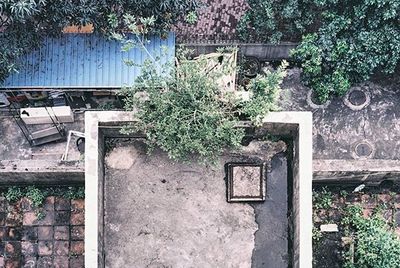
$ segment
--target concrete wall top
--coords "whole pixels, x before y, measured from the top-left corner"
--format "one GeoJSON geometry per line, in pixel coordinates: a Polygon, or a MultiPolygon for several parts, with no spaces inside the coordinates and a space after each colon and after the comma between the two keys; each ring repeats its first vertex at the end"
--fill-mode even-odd
{"type": "MultiPolygon", "coordinates": [[[[265,124],[273,123],[297,125],[298,155],[300,156],[298,160],[299,172],[297,175],[299,182],[298,196],[300,197],[298,206],[299,213],[297,221],[301,223],[299,227],[299,240],[300,250],[299,258],[296,262],[295,268],[308,268],[312,267],[312,112],[272,112],[265,117],[263,121],[265,124]]],[[[98,202],[99,168],[99,162],[104,160],[99,158],[99,141],[99,130],[100,124],[109,122],[120,123],[137,121],[134,114],[130,112],[102,111],[100,112],[85,112],[85,132],[86,136],[85,151],[85,192],[86,196],[85,201],[86,205],[85,224],[85,259],[86,267],[94,268],[98,266],[98,235],[99,225],[98,216],[100,212],[98,202]]]]}

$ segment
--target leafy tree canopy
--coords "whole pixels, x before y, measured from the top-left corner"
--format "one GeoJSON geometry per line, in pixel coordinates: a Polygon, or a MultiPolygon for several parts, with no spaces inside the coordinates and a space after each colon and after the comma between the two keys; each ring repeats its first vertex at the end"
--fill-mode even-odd
{"type": "Polygon", "coordinates": [[[372,74],[389,74],[394,72],[400,60],[400,0],[360,0],[356,1],[318,0],[308,0],[304,1],[292,0],[269,1],[259,0],[248,0],[251,8],[243,17],[238,27],[238,32],[242,39],[247,40],[255,39],[264,42],[295,41],[302,41],[293,55],[302,64],[304,82],[316,91],[321,101],[325,101],[333,94],[340,95],[345,94],[352,84],[369,79],[372,74]]]}

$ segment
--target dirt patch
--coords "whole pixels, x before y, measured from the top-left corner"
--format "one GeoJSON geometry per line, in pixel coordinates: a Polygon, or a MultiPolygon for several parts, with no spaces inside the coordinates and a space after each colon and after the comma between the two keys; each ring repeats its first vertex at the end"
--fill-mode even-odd
{"type": "Polygon", "coordinates": [[[115,148],[106,156],[105,161],[106,165],[110,168],[115,169],[119,169],[126,170],[132,167],[132,166],[135,162],[138,156],[136,151],[135,148],[131,147],[119,147],[115,148]]]}

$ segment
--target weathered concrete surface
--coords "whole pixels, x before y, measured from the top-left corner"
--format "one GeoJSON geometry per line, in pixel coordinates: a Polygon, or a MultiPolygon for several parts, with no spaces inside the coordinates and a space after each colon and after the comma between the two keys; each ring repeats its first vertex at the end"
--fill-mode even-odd
{"type": "MultiPolygon", "coordinates": [[[[34,147],[31,147],[15,121],[11,116],[7,116],[3,114],[0,115],[0,160],[50,160],[61,159],[66,147],[66,141],[56,142],[34,147]]],[[[74,114],[75,122],[73,123],[68,123],[64,124],[66,128],[66,134],[69,130],[84,131],[84,121],[83,114],[74,114]]],[[[69,160],[79,160],[81,156],[75,145],[75,136],[71,141],[68,157],[69,160]]],[[[47,125],[31,125],[27,127],[31,130],[37,130],[46,128],[47,125]]]]}
{"type": "MultiPolygon", "coordinates": [[[[186,164],[171,162],[165,153],[158,151],[150,156],[146,155],[145,146],[140,142],[134,142],[129,149],[138,151],[131,157],[136,158],[133,165],[129,170],[107,168],[105,182],[105,239],[106,267],[238,267],[243,268],[252,266],[252,257],[255,246],[254,235],[258,228],[254,209],[247,203],[227,203],[224,163],[232,161],[237,161],[242,157],[249,160],[249,156],[241,156],[237,153],[221,157],[219,165],[208,167],[194,163],[186,164]]],[[[263,226],[263,232],[267,233],[265,238],[273,235],[276,226],[287,226],[287,217],[278,218],[283,221],[270,226],[263,226]]],[[[128,160],[116,152],[122,148],[118,148],[109,156],[118,158],[110,160],[113,162],[128,160]]],[[[284,248],[274,247],[267,250],[273,255],[282,250],[287,252],[287,243],[284,248]]],[[[282,205],[287,209],[286,200],[282,205]]],[[[109,158],[105,161],[110,162],[109,158]]]]}
{"type": "Polygon", "coordinates": [[[234,166],[233,169],[233,196],[260,196],[261,187],[260,184],[261,168],[252,166],[234,166]]]}
{"type": "Polygon", "coordinates": [[[284,84],[285,91],[283,95],[286,97],[282,100],[282,109],[296,111],[313,111],[313,159],[352,159],[357,158],[354,152],[356,144],[362,141],[366,141],[372,145],[374,151],[369,158],[374,159],[391,159],[396,160],[400,159],[400,108],[398,104],[400,103],[400,95],[398,89],[398,82],[394,81],[388,82],[384,85],[370,82],[359,85],[370,93],[370,104],[363,109],[358,111],[352,110],[344,104],[343,98],[337,97],[333,98],[328,106],[322,109],[314,109],[307,104],[306,98],[309,89],[302,85],[300,78],[300,69],[292,69],[288,71],[288,76],[284,84]]]}
{"type": "MultiPolygon", "coordinates": [[[[64,184],[75,183],[84,183],[84,162],[80,153],[77,149],[75,144],[76,138],[71,139],[68,156],[68,161],[61,161],[61,157],[65,151],[66,145],[66,141],[51,143],[35,147],[31,147],[13,118],[2,113],[0,116],[0,184],[6,185],[7,184],[44,183],[64,184]]],[[[72,130],[83,131],[84,120],[82,114],[75,114],[75,123],[65,124],[66,130],[72,130]]],[[[30,130],[44,129],[47,125],[34,125],[29,126],[30,130]]]]}
{"type": "Polygon", "coordinates": [[[400,160],[370,159],[354,160],[343,160],[337,159],[323,160],[319,159],[313,161],[314,174],[313,181],[320,183],[336,183],[340,180],[340,183],[356,183],[365,182],[369,184],[378,184],[385,180],[397,181],[400,177],[400,160]]]}
{"type": "Polygon", "coordinates": [[[267,175],[267,197],[265,203],[256,203],[253,205],[256,214],[256,218],[259,228],[255,234],[255,248],[253,252],[252,268],[281,268],[288,267],[288,227],[287,223],[288,215],[288,196],[287,191],[288,187],[287,168],[287,160],[283,153],[273,156],[271,163],[271,170],[267,175]]]}
{"type": "MultiPolygon", "coordinates": [[[[276,135],[284,134],[293,138],[293,147],[294,156],[290,166],[293,179],[292,217],[293,227],[293,251],[290,257],[293,262],[293,267],[308,268],[312,266],[312,240],[312,201],[311,197],[312,187],[312,118],[310,112],[271,112],[263,119],[264,125],[276,135]]],[[[85,204],[86,208],[85,225],[92,228],[85,228],[85,264],[91,267],[102,266],[104,258],[103,241],[103,206],[104,200],[103,196],[104,190],[103,183],[104,179],[103,148],[104,134],[101,127],[106,123],[112,122],[117,123],[137,121],[134,113],[122,112],[104,112],[89,112],[85,114],[85,130],[86,134],[85,152],[85,204]]]]}
{"type": "Polygon", "coordinates": [[[112,169],[121,169],[123,170],[130,169],[135,162],[138,156],[138,152],[132,147],[129,147],[125,148],[115,148],[111,151],[109,155],[105,160],[106,166],[112,169]]]}
{"type": "Polygon", "coordinates": [[[44,183],[57,184],[84,183],[84,163],[81,161],[61,161],[57,160],[53,161],[49,160],[0,160],[0,185],[21,184],[44,183]]]}

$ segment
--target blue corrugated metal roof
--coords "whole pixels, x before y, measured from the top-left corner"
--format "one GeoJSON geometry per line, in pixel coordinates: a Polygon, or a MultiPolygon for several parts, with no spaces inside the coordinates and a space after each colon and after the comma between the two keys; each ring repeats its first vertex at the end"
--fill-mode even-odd
{"type": "MultiPolygon", "coordinates": [[[[60,38],[46,38],[41,48],[21,58],[21,67],[18,73],[11,74],[6,80],[1,87],[6,88],[108,88],[119,88],[124,85],[131,85],[140,72],[140,67],[128,67],[122,60],[128,59],[140,64],[147,58],[147,54],[140,48],[134,48],[127,52],[121,52],[121,42],[113,40],[108,40],[103,37],[93,34],[65,34],[60,38]]],[[[163,46],[168,48],[167,55],[162,57],[162,62],[172,61],[175,54],[175,35],[171,32],[166,40],[158,37],[151,37],[149,43],[145,46],[153,56],[159,56],[162,52],[163,46]]]]}

